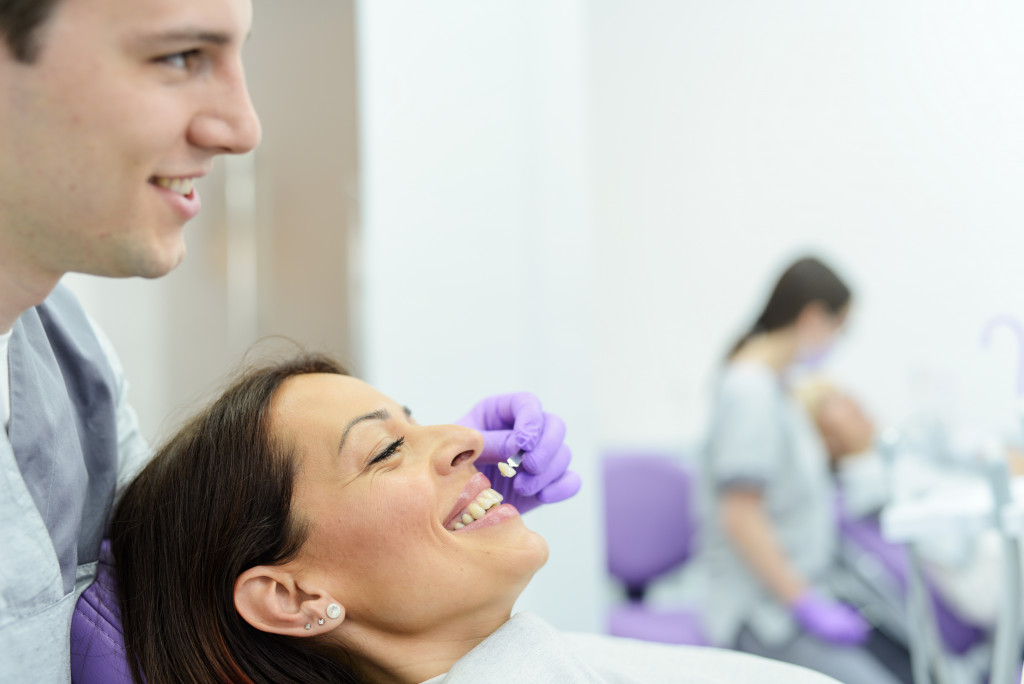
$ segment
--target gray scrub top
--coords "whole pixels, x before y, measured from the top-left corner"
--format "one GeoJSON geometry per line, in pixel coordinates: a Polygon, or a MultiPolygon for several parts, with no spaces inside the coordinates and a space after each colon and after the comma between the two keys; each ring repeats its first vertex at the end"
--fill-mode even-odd
{"type": "Polygon", "coordinates": [[[70,622],[78,596],[95,578],[100,539],[108,519],[116,488],[129,480],[146,461],[150,453],[126,398],[126,385],[121,368],[108,341],[89,320],[71,292],[60,285],[43,304],[28,311],[16,323],[10,345],[11,413],[10,432],[0,431],[0,677],[0,682],[70,682],[70,622]]]}
{"type": "Polygon", "coordinates": [[[778,375],[766,365],[748,362],[728,363],[720,380],[703,460],[701,478],[702,544],[694,563],[707,589],[703,614],[712,642],[731,646],[743,626],[748,626],[761,641],[770,645],[780,645],[796,634],[797,626],[788,610],[767,591],[729,541],[720,525],[717,497],[722,490],[732,487],[758,488],[781,545],[796,572],[827,595],[825,580],[835,555],[837,533],[825,447],[808,415],[787,392],[778,375]]]}

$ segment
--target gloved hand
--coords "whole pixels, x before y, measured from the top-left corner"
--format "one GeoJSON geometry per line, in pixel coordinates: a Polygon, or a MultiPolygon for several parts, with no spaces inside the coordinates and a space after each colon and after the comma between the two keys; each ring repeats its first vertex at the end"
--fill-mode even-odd
{"type": "Polygon", "coordinates": [[[484,449],[476,464],[490,480],[494,489],[503,495],[504,501],[514,505],[522,514],[543,503],[552,503],[564,500],[577,493],[581,485],[580,475],[567,469],[571,459],[569,448],[564,444],[565,426],[561,419],[542,410],[539,398],[526,392],[489,397],[480,402],[457,423],[480,431],[484,438],[484,449]],[[513,479],[502,476],[495,465],[518,453],[520,449],[524,450],[522,463],[513,479]]]}
{"type": "Polygon", "coordinates": [[[858,612],[850,606],[824,597],[813,591],[806,591],[789,607],[792,614],[805,631],[826,642],[842,645],[855,645],[863,643],[866,639],[871,627],[858,612]]]}

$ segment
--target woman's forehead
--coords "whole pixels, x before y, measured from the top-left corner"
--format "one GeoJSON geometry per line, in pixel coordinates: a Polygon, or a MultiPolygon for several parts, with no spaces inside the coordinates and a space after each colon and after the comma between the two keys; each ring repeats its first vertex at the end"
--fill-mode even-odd
{"type": "Polygon", "coordinates": [[[394,403],[387,397],[360,379],[349,376],[325,373],[297,375],[286,380],[275,394],[273,404],[275,418],[288,421],[304,416],[310,418],[331,416],[333,422],[347,414],[359,415],[394,403]]]}

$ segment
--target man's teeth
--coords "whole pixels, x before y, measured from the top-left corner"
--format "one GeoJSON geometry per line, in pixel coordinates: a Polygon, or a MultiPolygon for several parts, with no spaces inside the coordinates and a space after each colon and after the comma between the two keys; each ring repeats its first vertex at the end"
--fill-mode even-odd
{"type": "Polygon", "coordinates": [[[194,178],[176,178],[172,179],[168,178],[158,177],[155,180],[155,184],[159,186],[181,195],[186,196],[192,193],[194,185],[194,178]]]}
{"type": "Polygon", "coordinates": [[[478,495],[476,499],[467,506],[466,511],[462,514],[461,518],[457,518],[451,529],[453,531],[461,529],[475,520],[483,518],[488,510],[500,504],[503,499],[502,495],[492,489],[485,489],[478,495]]]}

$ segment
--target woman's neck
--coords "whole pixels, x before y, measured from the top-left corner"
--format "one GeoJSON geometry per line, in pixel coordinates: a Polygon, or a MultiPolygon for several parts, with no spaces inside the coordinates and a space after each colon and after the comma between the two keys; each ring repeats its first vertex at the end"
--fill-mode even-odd
{"type": "Polygon", "coordinates": [[[795,331],[790,328],[784,328],[776,331],[757,334],[746,342],[732,357],[730,361],[754,362],[769,366],[780,375],[796,358],[798,347],[795,331]]]}
{"type": "Polygon", "coordinates": [[[418,684],[449,671],[454,664],[498,629],[510,618],[510,609],[506,606],[502,609],[479,611],[466,619],[447,624],[434,626],[421,632],[396,634],[384,628],[370,625],[351,624],[344,638],[350,652],[356,654],[358,663],[365,677],[371,681],[392,684],[418,684]]]}

